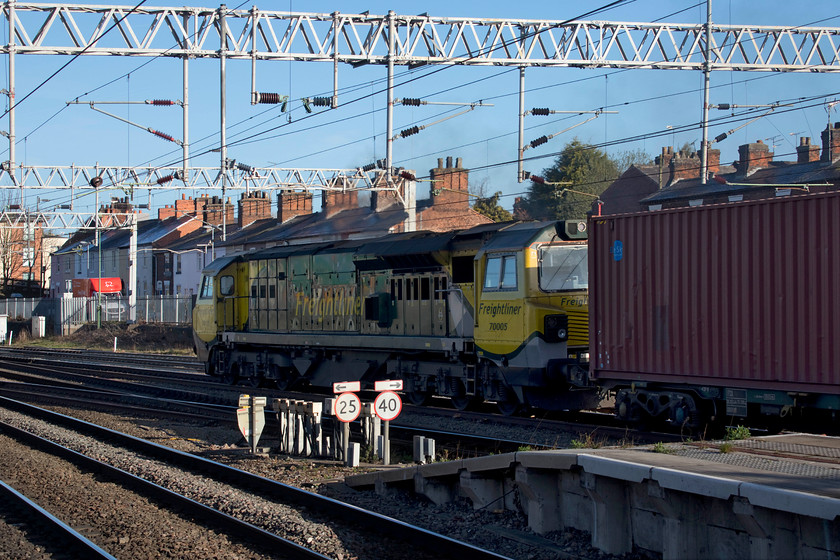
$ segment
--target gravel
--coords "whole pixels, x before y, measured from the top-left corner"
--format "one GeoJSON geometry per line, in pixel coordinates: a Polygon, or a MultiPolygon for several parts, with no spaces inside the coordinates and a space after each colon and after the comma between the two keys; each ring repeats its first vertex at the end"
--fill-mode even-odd
{"type": "MultiPolygon", "coordinates": [[[[529,560],[568,558],[607,560],[618,559],[631,560],[651,557],[638,552],[619,557],[607,555],[591,547],[589,534],[572,530],[559,531],[540,537],[530,532],[525,517],[515,512],[500,510],[474,511],[467,499],[439,506],[411,494],[393,494],[385,498],[373,492],[353,490],[343,484],[344,476],[375,468],[371,466],[348,468],[334,461],[301,459],[280,455],[251,457],[244,452],[241,435],[232,427],[142,418],[126,418],[96,412],[56,409],[60,412],[231,465],[235,467],[387,515],[513,558],[529,560]]],[[[314,545],[321,554],[343,560],[358,558],[405,558],[404,554],[375,548],[370,539],[355,535],[339,534],[312,515],[304,516],[260,496],[245,494],[179,473],[173,473],[154,461],[136,459],[123,453],[108,457],[108,461],[158,483],[165,482],[182,492],[209,501],[222,510],[274,531],[280,532],[304,545],[314,545]]],[[[231,551],[231,555],[201,555],[207,558],[260,558],[231,551]]],[[[477,433],[488,433],[486,422],[473,427],[477,433]]],[[[136,542],[131,539],[122,546],[133,553],[136,542]]],[[[557,434],[545,433],[538,436],[543,440],[558,438],[557,434]]],[[[0,550],[7,550],[4,535],[0,531],[0,550]]],[[[458,430],[464,431],[470,423],[456,423],[458,430]]],[[[2,411],[1,420],[14,413],[2,411]]],[[[79,435],[68,437],[78,445],[79,435]]],[[[263,440],[260,445],[272,444],[270,440],[263,440]]],[[[171,535],[183,536],[174,529],[171,535]]],[[[422,557],[412,551],[412,558],[422,557]]],[[[190,555],[160,557],[195,557],[190,555]]],[[[98,450],[98,454],[108,456],[106,452],[98,450]]],[[[50,427],[51,432],[61,429],[50,427]]]]}

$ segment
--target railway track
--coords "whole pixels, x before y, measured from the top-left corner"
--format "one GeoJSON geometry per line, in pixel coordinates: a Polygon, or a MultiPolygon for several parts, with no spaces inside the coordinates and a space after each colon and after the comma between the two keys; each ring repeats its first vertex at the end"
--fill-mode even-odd
{"type": "Polygon", "coordinates": [[[7,399],[1,399],[0,404],[3,408],[82,434],[69,437],[73,440],[94,438],[96,442],[77,443],[78,447],[94,447],[94,452],[81,453],[67,445],[53,442],[5,422],[0,428],[6,434],[64,457],[93,471],[152,496],[163,503],[176,505],[190,515],[206,520],[230,534],[237,534],[255,546],[264,547],[288,558],[326,558],[321,553],[238,517],[217,507],[221,503],[236,503],[238,491],[245,493],[244,501],[259,511],[266,512],[267,504],[255,503],[259,497],[269,496],[282,503],[281,507],[292,505],[318,519],[317,523],[353,542],[364,542],[374,529],[382,541],[377,545],[392,547],[382,557],[399,557],[395,552],[409,546],[418,551],[416,558],[502,558],[502,556],[372,512],[192,455],[95,425],[7,399]],[[169,483],[154,483],[130,472],[146,461],[155,462],[154,475],[169,483]],[[110,458],[121,457],[121,462],[129,461],[128,469],[88,456],[93,453],[110,458]],[[208,479],[211,487],[218,487],[216,498],[207,498],[208,479]],[[180,491],[166,487],[173,479],[180,481],[180,491]],[[184,487],[201,497],[182,494],[184,487]],[[172,469],[168,476],[161,470],[172,469]],[[356,537],[348,537],[346,533],[354,533],[356,537]]]}
{"type": "MultiPolygon", "coordinates": [[[[136,424],[131,433],[182,449],[204,454],[214,459],[255,473],[258,477],[288,479],[277,471],[285,469],[283,456],[273,454],[265,467],[232,448],[214,449],[190,440],[205,429],[197,426],[219,426],[207,429],[206,435],[222,433],[223,440],[240,437],[233,425],[235,397],[244,392],[258,395],[296,397],[306,400],[317,400],[310,394],[298,394],[246,387],[233,387],[206,380],[205,376],[179,372],[133,373],[129,360],[123,360],[118,373],[105,366],[71,366],[66,356],[61,359],[61,369],[77,367],[65,373],[58,372],[58,365],[47,360],[15,359],[10,363],[0,364],[0,378],[7,376],[5,370],[33,368],[27,373],[20,373],[17,381],[0,381],[0,393],[8,395],[13,391],[21,399],[80,410],[97,410],[124,415],[125,421],[107,425],[124,426],[126,422],[136,424]],[[230,403],[221,405],[190,401],[191,386],[200,399],[230,403]],[[168,423],[168,418],[188,421],[168,423]]],[[[399,419],[391,423],[392,453],[401,439],[409,450],[414,434],[436,439],[438,451],[449,449],[443,458],[448,459],[522,450],[626,444],[669,442],[681,438],[673,434],[636,433],[612,424],[612,417],[602,414],[570,415],[545,415],[541,417],[509,417],[477,411],[460,411],[449,408],[431,408],[406,405],[399,419]]],[[[380,509],[372,497],[351,496],[342,492],[339,475],[336,479],[336,493],[329,484],[331,496],[342,500],[349,499],[363,506],[380,509]]],[[[274,415],[269,413],[261,445],[270,444],[274,436],[273,425],[274,415]]],[[[486,540],[475,540],[460,533],[449,534],[481,546],[486,540]]],[[[296,486],[305,488],[319,486],[322,482],[308,483],[291,482],[296,486]]],[[[403,519],[402,512],[386,509],[391,517],[403,519]]],[[[105,418],[100,414],[84,414],[85,418],[105,418]]],[[[508,549],[493,547],[497,552],[508,549]]],[[[536,555],[541,560],[550,556],[536,555]]],[[[203,441],[215,441],[214,436],[203,441]]],[[[426,526],[435,530],[438,525],[426,526]]]]}
{"type": "MultiPolygon", "coordinates": [[[[200,375],[178,371],[157,371],[150,374],[141,366],[139,374],[128,357],[117,369],[106,363],[93,365],[84,357],[82,364],[68,363],[72,355],[40,353],[28,357],[19,353],[11,357],[0,352],[0,376],[23,383],[37,383],[39,388],[30,396],[25,396],[26,387],[0,381],[0,393],[34,402],[61,404],[69,402],[60,394],[69,390],[71,403],[76,399],[100,410],[120,408],[124,413],[154,414],[157,409],[159,416],[232,422],[235,417],[236,403],[240,394],[246,391],[270,397],[320,401],[325,395],[224,385],[200,375]],[[91,391],[79,393],[82,387],[91,391]]],[[[514,451],[524,448],[539,449],[576,446],[631,444],[678,441],[680,435],[640,432],[616,425],[612,416],[603,414],[544,414],[539,417],[506,417],[483,411],[459,411],[447,406],[449,402],[443,399],[444,406],[404,406],[400,420],[391,423],[391,434],[395,445],[401,445],[410,453],[414,435],[435,439],[440,450],[450,455],[473,456],[514,451]]],[[[267,433],[274,433],[274,415],[267,415],[267,433]]],[[[362,394],[362,398],[372,401],[374,396],[362,394]]]]}
{"type": "Polygon", "coordinates": [[[117,353],[97,350],[81,349],[61,349],[0,346],[0,358],[26,360],[32,361],[40,359],[54,361],[72,360],[94,364],[106,364],[115,368],[115,359],[132,364],[133,369],[143,366],[149,369],[157,369],[163,371],[181,371],[189,373],[204,374],[203,365],[192,356],[162,355],[143,353],[129,353],[121,352],[117,353]]]}
{"type": "MultiPolygon", "coordinates": [[[[31,539],[32,544],[57,559],[65,558],[69,559],[80,558],[111,560],[117,559],[113,556],[75,530],[66,523],[5,482],[0,481],[0,518],[6,523],[15,527],[31,539]]],[[[36,553],[34,549],[31,553],[33,557],[36,553]]]]}

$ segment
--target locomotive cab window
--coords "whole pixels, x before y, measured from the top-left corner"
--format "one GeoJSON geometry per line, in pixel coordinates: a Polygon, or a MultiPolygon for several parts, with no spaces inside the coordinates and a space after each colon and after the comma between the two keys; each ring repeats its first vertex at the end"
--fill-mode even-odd
{"type": "Polygon", "coordinates": [[[202,282],[200,293],[200,299],[209,299],[213,297],[213,290],[214,280],[212,276],[204,276],[202,282]]]}
{"type": "Polygon", "coordinates": [[[499,256],[491,256],[487,258],[484,283],[484,290],[515,290],[517,286],[516,255],[501,255],[499,256]]]}
{"type": "Polygon", "coordinates": [[[234,294],[234,288],[235,284],[234,277],[229,275],[220,277],[220,291],[221,295],[225,296],[229,296],[234,294]]]}
{"type": "Polygon", "coordinates": [[[544,291],[582,290],[588,288],[588,250],[586,246],[579,245],[545,246],[540,249],[539,264],[539,286],[544,291]]]}

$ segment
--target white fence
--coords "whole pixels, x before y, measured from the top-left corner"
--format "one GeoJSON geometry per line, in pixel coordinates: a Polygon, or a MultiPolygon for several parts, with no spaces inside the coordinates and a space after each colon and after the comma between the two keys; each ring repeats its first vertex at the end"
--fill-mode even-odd
{"type": "MultiPolygon", "coordinates": [[[[42,316],[46,318],[46,324],[54,326],[55,333],[68,332],[75,326],[86,323],[107,322],[126,322],[132,320],[132,314],[127,297],[104,297],[100,299],[96,297],[62,298],[11,298],[0,301],[0,315],[6,315],[10,321],[20,320],[29,321],[34,316],[42,316]]],[[[190,325],[192,321],[192,310],[195,299],[191,296],[155,296],[144,298],[138,298],[134,311],[134,322],[159,323],[174,325],[190,325]]]]}

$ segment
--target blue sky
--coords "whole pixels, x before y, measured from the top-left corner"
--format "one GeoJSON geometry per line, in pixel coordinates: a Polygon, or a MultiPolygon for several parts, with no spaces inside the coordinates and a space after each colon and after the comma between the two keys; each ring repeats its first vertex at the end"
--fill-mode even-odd
{"type": "MultiPolygon", "coordinates": [[[[79,58],[17,108],[17,160],[27,165],[133,165],[174,163],[181,156],[178,147],[82,105],[65,106],[67,101],[141,101],[145,99],[181,99],[181,60],[155,59],[89,56],[79,58]]],[[[654,70],[595,70],[545,68],[526,71],[526,108],[545,107],[556,110],[618,110],[618,114],[604,115],[525,153],[536,158],[524,167],[536,175],[553,163],[553,156],[575,137],[594,144],[610,143],[609,154],[639,149],[655,157],[663,146],[689,143],[699,148],[700,126],[669,135],[669,128],[698,124],[701,114],[703,76],[698,72],[654,70]],[[645,133],[665,135],[629,142],[623,140],[645,133]]],[[[256,166],[327,168],[360,166],[385,156],[385,67],[339,67],[339,102],[362,97],[360,101],[307,118],[299,103],[292,103],[291,121],[267,105],[249,105],[250,62],[232,60],[227,63],[227,110],[229,157],[256,166]],[[282,124],[281,128],[240,144],[242,138],[282,124]]],[[[426,176],[439,158],[460,157],[471,173],[471,183],[488,193],[503,192],[502,205],[510,210],[515,197],[526,193],[529,183],[517,183],[515,163],[517,147],[518,71],[512,68],[451,67],[427,76],[429,68],[406,75],[406,68],[398,67],[396,97],[419,97],[429,101],[493,103],[394,142],[394,163],[426,176]],[[401,77],[417,78],[401,86],[401,77]]],[[[609,2],[474,2],[285,1],[242,4],[228,0],[227,8],[301,11],[385,14],[390,8],[399,14],[426,14],[443,17],[519,18],[563,21],[609,2]]],[[[836,74],[717,72],[713,73],[711,102],[762,105],[801,97],[825,95],[824,101],[840,98],[840,82],[836,74]]],[[[738,145],[759,140],[775,146],[777,159],[794,159],[798,136],[811,136],[816,143],[830,116],[819,101],[761,118],[718,144],[724,164],[736,160],[738,145]]],[[[712,21],[725,24],[840,26],[840,5],[835,1],[815,1],[805,4],[775,0],[715,0],[712,21]]],[[[190,135],[193,166],[218,166],[218,154],[198,155],[219,144],[219,63],[215,59],[190,62],[190,135]]],[[[330,63],[260,62],[257,68],[258,91],[275,91],[293,98],[331,95],[333,69],[330,63]]],[[[650,22],[675,13],[665,21],[696,24],[705,20],[706,2],[635,0],[587,19],[650,22]]],[[[102,109],[181,138],[181,109],[113,104],[102,109]]],[[[68,60],[67,56],[17,56],[17,98],[22,98],[68,60]]],[[[446,106],[396,107],[394,131],[439,120],[455,111],[446,106]]],[[[583,119],[577,116],[526,117],[525,142],[561,131],[583,119]]],[[[42,209],[67,201],[68,193],[26,192],[25,205],[34,206],[39,195],[42,209]]],[[[170,204],[183,193],[175,190],[153,194],[152,207],[170,204]]],[[[8,88],[7,59],[3,57],[0,81],[8,88]]],[[[148,194],[139,190],[134,194],[136,203],[148,203],[148,194]]],[[[147,6],[178,5],[185,3],[148,0],[147,6]]],[[[729,125],[710,129],[711,139],[733,126],[729,125]]],[[[418,188],[421,199],[429,193],[425,182],[418,188]]],[[[81,198],[77,207],[90,206],[90,197],[81,198]]],[[[189,3],[212,9],[218,5],[189,3]]],[[[835,110],[830,120],[840,121],[835,110]]]]}

